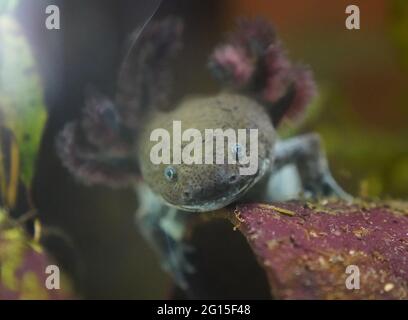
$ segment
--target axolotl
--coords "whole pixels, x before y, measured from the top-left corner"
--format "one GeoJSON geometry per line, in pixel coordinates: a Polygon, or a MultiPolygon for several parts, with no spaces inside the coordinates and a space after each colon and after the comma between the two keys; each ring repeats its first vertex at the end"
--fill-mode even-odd
{"type": "MultiPolygon", "coordinates": [[[[278,138],[277,129],[282,121],[299,120],[317,91],[310,68],[290,62],[271,24],[264,20],[242,20],[234,33],[211,54],[208,63],[209,69],[223,87],[218,94],[207,96],[187,96],[177,103],[171,100],[171,61],[181,46],[182,22],[176,18],[168,18],[162,21],[152,22],[142,31],[138,30],[131,38],[132,47],[119,72],[116,96],[112,99],[93,89],[87,91],[84,111],[81,119],[67,124],[57,138],[57,151],[63,163],[70,172],[86,184],[103,184],[114,187],[134,186],[139,200],[137,219],[139,228],[158,252],[162,263],[182,288],[188,288],[187,273],[194,271],[187,258],[188,246],[183,242],[188,214],[213,212],[237,202],[266,202],[292,197],[304,197],[335,196],[346,199],[352,198],[335,182],[330,172],[318,135],[313,133],[282,140],[278,138]],[[162,151],[170,153],[170,163],[155,163],[150,156],[157,142],[151,134],[157,127],[171,132],[176,120],[186,129],[193,128],[205,138],[205,129],[257,130],[256,170],[251,174],[241,174],[242,164],[239,160],[250,152],[249,137],[242,143],[236,141],[232,146],[226,143],[220,148],[215,147],[211,149],[215,159],[220,151],[236,160],[232,162],[188,163],[174,160],[173,143],[162,144],[162,151]],[[282,169],[290,165],[292,169],[291,173],[282,175],[282,169]],[[280,175],[280,186],[273,182],[280,175]]],[[[205,150],[209,139],[202,139],[200,149],[205,150]]],[[[181,141],[181,147],[185,147],[190,141],[181,141]]]]}

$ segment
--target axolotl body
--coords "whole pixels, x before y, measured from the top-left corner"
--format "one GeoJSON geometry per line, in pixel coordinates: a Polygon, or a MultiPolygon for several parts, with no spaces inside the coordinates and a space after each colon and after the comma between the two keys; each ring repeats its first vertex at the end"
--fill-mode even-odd
{"type": "MultiPolygon", "coordinates": [[[[169,62],[179,48],[179,39],[182,28],[178,19],[168,19],[161,22],[153,23],[142,33],[138,32],[137,43],[123,65],[118,80],[118,91],[114,101],[94,91],[89,94],[81,120],[67,125],[57,139],[58,152],[65,166],[76,176],[89,185],[97,183],[113,186],[134,186],[139,199],[138,222],[141,231],[157,250],[166,269],[170,271],[179,285],[185,289],[188,285],[186,274],[195,270],[186,259],[188,248],[184,243],[186,217],[192,213],[216,211],[238,201],[256,201],[265,202],[293,197],[335,196],[350,199],[349,195],[342,190],[331,175],[317,134],[309,134],[285,140],[279,140],[276,129],[284,118],[294,119],[300,116],[314,94],[314,83],[310,72],[306,67],[290,64],[270,24],[264,21],[244,21],[226,43],[216,48],[210,59],[209,66],[214,75],[223,85],[223,90],[216,95],[186,97],[180,103],[171,104],[168,91],[169,62]],[[163,144],[161,152],[169,152],[171,163],[155,163],[151,157],[152,150],[157,143],[157,139],[152,139],[152,132],[159,127],[171,133],[176,120],[185,129],[194,129],[202,136],[200,150],[207,150],[206,129],[237,130],[244,129],[248,134],[245,140],[236,142],[232,146],[226,142],[219,148],[212,143],[209,155],[216,159],[218,153],[222,151],[226,159],[230,156],[237,161],[186,163],[174,159],[174,142],[163,144]],[[241,174],[241,168],[248,166],[239,160],[251,152],[250,137],[251,129],[257,131],[255,169],[251,174],[241,174]],[[284,187],[277,187],[273,182],[285,166],[292,165],[292,172],[282,178],[284,187]],[[285,188],[290,191],[282,193],[285,188]]],[[[180,140],[182,149],[192,142],[188,140],[180,140]]]]}

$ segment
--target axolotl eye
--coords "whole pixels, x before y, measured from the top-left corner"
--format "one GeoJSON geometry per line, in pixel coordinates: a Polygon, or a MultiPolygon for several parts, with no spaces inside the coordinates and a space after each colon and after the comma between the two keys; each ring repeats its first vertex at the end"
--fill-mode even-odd
{"type": "Polygon", "coordinates": [[[167,166],[164,171],[164,175],[166,179],[170,182],[172,182],[176,180],[177,176],[177,172],[175,168],[171,166],[167,166]]]}

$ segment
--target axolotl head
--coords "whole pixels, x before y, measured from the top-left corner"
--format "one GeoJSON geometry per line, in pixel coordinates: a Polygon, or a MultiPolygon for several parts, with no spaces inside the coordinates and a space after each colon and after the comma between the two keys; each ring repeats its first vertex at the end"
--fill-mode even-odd
{"type": "Polygon", "coordinates": [[[269,116],[261,105],[249,98],[241,95],[223,93],[213,97],[191,98],[184,101],[172,111],[154,113],[146,125],[139,141],[138,153],[142,174],[145,181],[154,192],[170,205],[186,211],[200,212],[216,210],[230,204],[240,197],[258,181],[272,165],[276,134],[269,116]]]}

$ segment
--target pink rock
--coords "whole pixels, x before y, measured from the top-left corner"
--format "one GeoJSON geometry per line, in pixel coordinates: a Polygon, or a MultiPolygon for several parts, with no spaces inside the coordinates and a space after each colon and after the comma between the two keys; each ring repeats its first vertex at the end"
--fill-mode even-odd
{"type": "Polygon", "coordinates": [[[325,201],[321,204],[307,204],[299,202],[241,205],[236,207],[232,220],[247,239],[260,264],[266,272],[273,297],[281,299],[408,299],[408,204],[389,205],[369,203],[353,204],[325,201]],[[351,276],[356,276],[355,272],[346,273],[347,266],[357,266],[359,273],[359,289],[347,289],[346,279],[351,276]]]}

